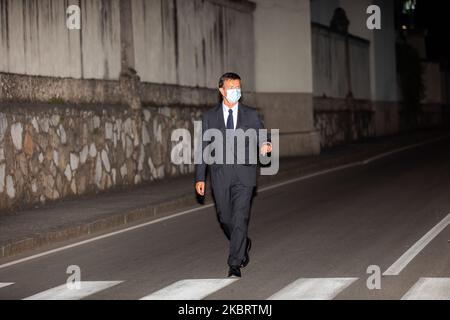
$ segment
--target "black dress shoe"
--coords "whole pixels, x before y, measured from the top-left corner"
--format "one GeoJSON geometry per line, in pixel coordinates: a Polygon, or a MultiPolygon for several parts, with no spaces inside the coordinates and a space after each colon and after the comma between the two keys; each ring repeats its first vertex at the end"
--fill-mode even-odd
{"type": "Polygon", "coordinates": [[[245,257],[243,261],[241,266],[244,267],[246,267],[248,264],[250,260],[249,253],[251,249],[252,242],[250,238],[247,238],[247,244],[245,257]]]}
{"type": "Polygon", "coordinates": [[[241,274],[240,267],[237,267],[233,266],[229,268],[229,269],[228,277],[236,277],[240,278],[241,276],[241,274]]]}

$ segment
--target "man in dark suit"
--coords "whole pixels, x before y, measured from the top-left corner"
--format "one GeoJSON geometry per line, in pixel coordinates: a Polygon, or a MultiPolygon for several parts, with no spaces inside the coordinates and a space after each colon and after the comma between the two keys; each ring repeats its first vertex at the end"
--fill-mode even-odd
{"type": "MultiPolygon", "coordinates": [[[[218,153],[223,153],[223,162],[210,163],[211,183],[218,216],[223,230],[230,243],[228,261],[229,269],[228,276],[241,277],[240,269],[248,264],[251,241],[247,236],[250,207],[257,178],[257,163],[252,160],[252,154],[259,154],[264,156],[272,151],[272,146],[269,140],[262,142],[258,131],[264,128],[257,111],[239,102],[241,95],[241,78],[236,73],[226,73],[220,78],[219,88],[223,101],[215,107],[203,114],[202,123],[203,136],[210,129],[220,130],[223,134],[223,149],[218,153]],[[229,133],[255,131],[255,143],[246,140],[243,148],[235,148],[235,138],[229,133]],[[226,142],[230,142],[234,149],[230,149],[226,142]],[[245,153],[245,157],[240,157],[241,153],[245,153]],[[230,158],[234,161],[229,163],[230,158]]],[[[211,142],[202,141],[202,162],[196,165],[196,192],[202,197],[205,193],[206,169],[208,165],[203,156],[203,152],[211,142]]]]}

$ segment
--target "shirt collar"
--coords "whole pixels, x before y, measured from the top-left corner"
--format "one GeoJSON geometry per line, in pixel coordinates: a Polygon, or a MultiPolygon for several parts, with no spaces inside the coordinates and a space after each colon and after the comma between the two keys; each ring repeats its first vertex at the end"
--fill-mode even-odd
{"type": "MultiPolygon", "coordinates": [[[[230,110],[230,108],[225,105],[223,101],[222,103],[222,107],[225,114],[226,112],[228,115],[228,111],[230,110]]],[[[233,109],[233,114],[236,114],[237,110],[238,112],[239,103],[240,102],[236,103],[236,105],[231,108],[232,111],[233,109]]]]}

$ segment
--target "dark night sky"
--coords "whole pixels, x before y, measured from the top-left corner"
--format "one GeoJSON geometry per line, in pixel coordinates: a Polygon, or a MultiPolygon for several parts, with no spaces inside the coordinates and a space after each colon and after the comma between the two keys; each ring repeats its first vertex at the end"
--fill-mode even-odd
{"type": "Polygon", "coordinates": [[[425,27],[431,30],[432,28],[434,31],[447,30],[448,32],[450,24],[446,23],[449,19],[449,6],[448,1],[442,1],[418,0],[417,9],[417,21],[419,26],[425,27]]]}
{"type": "Polygon", "coordinates": [[[450,6],[448,1],[426,0],[418,0],[416,16],[416,23],[418,28],[428,30],[427,45],[429,58],[434,59],[444,58],[448,61],[450,50],[450,6]]]}

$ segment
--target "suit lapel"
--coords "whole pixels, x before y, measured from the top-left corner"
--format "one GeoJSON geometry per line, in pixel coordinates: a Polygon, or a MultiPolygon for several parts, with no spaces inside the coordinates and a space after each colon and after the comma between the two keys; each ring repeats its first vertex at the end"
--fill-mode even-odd
{"type": "Polygon", "coordinates": [[[238,110],[238,114],[237,121],[236,129],[241,128],[239,129],[244,129],[243,126],[244,122],[245,106],[243,104],[239,104],[238,110]]]}
{"type": "Polygon", "coordinates": [[[217,128],[222,131],[225,132],[226,127],[225,126],[224,117],[223,113],[222,104],[220,103],[217,107],[216,113],[217,117],[217,123],[218,127],[217,128]]]}

